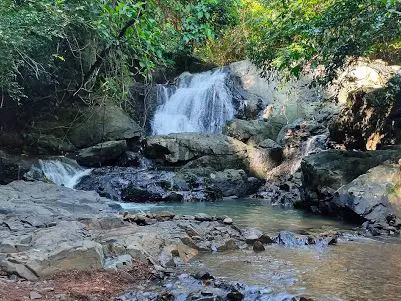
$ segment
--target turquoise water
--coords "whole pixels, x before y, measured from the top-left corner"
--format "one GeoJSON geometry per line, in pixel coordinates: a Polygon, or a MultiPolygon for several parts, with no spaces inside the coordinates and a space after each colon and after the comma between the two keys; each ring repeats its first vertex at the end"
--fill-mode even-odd
{"type": "Polygon", "coordinates": [[[284,209],[269,205],[266,200],[250,199],[230,199],[217,202],[178,203],[152,204],[121,203],[122,209],[137,212],[171,211],[177,214],[184,215],[194,215],[198,213],[204,213],[216,216],[222,216],[226,215],[231,217],[237,225],[244,227],[254,227],[269,233],[276,233],[282,230],[286,230],[298,232],[303,231],[314,231],[336,229],[351,229],[354,225],[345,224],[334,219],[324,218],[306,213],[299,210],[289,209],[284,209]]]}

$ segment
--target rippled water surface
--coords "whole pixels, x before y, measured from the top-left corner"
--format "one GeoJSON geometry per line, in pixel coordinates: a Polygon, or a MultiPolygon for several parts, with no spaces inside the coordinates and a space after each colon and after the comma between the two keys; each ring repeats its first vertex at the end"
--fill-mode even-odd
{"type": "MultiPolygon", "coordinates": [[[[193,263],[192,269],[205,268],[209,269],[214,275],[249,284],[258,285],[270,288],[276,297],[279,293],[303,294],[319,300],[401,300],[401,243],[399,239],[385,240],[375,240],[362,238],[352,238],[352,240],[342,238],[337,245],[326,248],[309,247],[293,249],[276,246],[268,246],[266,251],[257,254],[250,250],[232,252],[221,254],[203,254],[199,260],[193,263]]],[[[337,221],[311,216],[295,210],[285,210],[269,206],[258,200],[227,200],[217,203],[203,203],[158,205],[150,207],[146,205],[130,205],[131,209],[150,211],[170,210],[180,214],[195,214],[201,212],[213,215],[230,215],[236,223],[242,226],[249,226],[261,229],[268,233],[274,233],[281,230],[288,230],[298,232],[318,232],[330,229],[349,229],[354,226],[341,223],[337,221]]]]}

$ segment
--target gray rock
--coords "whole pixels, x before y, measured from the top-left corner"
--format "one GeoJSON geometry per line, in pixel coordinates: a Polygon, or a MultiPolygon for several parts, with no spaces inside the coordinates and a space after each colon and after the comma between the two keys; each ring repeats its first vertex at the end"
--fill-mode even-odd
{"type": "Polygon", "coordinates": [[[161,158],[165,164],[184,164],[191,161],[192,165],[186,167],[200,167],[208,166],[220,170],[230,168],[237,168],[246,165],[244,162],[246,159],[246,145],[241,142],[229,137],[219,134],[180,133],[182,134],[172,134],[164,136],[154,136],[147,138],[146,142],[145,153],[149,158],[161,158]]]}
{"type": "Polygon", "coordinates": [[[108,142],[101,143],[94,146],[90,147],[80,150],[76,157],[77,162],[81,165],[90,167],[101,166],[114,163],[127,149],[126,141],[106,141],[108,142]]]}
{"type": "Polygon", "coordinates": [[[264,244],[268,243],[272,243],[274,242],[270,237],[266,235],[261,231],[257,229],[253,228],[247,228],[242,231],[242,235],[244,236],[246,243],[252,245],[257,241],[259,241],[263,243],[264,244]]]}
{"type": "Polygon", "coordinates": [[[42,295],[35,291],[31,291],[30,294],[30,299],[32,300],[41,299],[42,297],[42,295]]]}
{"type": "Polygon", "coordinates": [[[267,121],[259,120],[245,120],[235,119],[228,122],[227,123],[222,133],[245,143],[246,143],[251,139],[255,141],[262,141],[268,139],[276,140],[277,136],[280,131],[282,126],[271,123],[267,121]]]}
{"type": "Polygon", "coordinates": [[[82,113],[85,117],[83,122],[74,127],[70,132],[69,137],[72,143],[78,148],[93,146],[104,141],[127,140],[133,143],[138,142],[143,137],[144,133],[142,129],[125,113],[120,108],[113,105],[106,105],[106,106],[86,108],[82,113]]]}
{"type": "Polygon", "coordinates": [[[224,224],[229,225],[233,224],[233,222],[232,218],[226,217],[223,221],[224,224]]]}
{"type": "Polygon", "coordinates": [[[302,206],[310,208],[311,207],[319,211],[331,214],[337,214],[336,209],[331,207],[331,199],[336,191],[342,186],[348,184],[359,176],[365,173],[370,169],[388,160],[401,158],[401,150],[388,150],[364,152],[331,150],[327,150],[304,158],[301,165],[302,173],[303,199],[302,206]]]}
{"type": "Polygon", "coordinates": [[[318,150],[327,149],[327,142],[329,135],[329,131],[325,125],[314,121],[300,119],[282,128],[277,138],[277,142],[283,147],[283,154],[285,158],[292,158],[301,154],[308,155],[308,154],[318,152],[318,150]]]}
{"type": "Polygon", "coordinates": [[[265,251],[265,248],[262,242],[258,241],[255,241],[253,244],[253,251],[257,252],[261,252],[265,251]]]}
{"type": "Polygon", "coordinates": [[[238,170],[228,169],[223,171],[211,173],[210,178],[212,183],[219,188],[225,197],[232,196],[236,196],[241,197],[249,195],[256,192],[262,183],[261,181],[254,181],[248,177],[244,170],[238,170]]]}
{"type": "Polygon", "coordinates": [[[310,235],[301,235],[297,234],[287,231],[281,231],[275,239],[277,243],[285,247],[294,248],[301,247],[310,246],[314,245],[318,247],[325,247],[336,244],[339,234],[334,232],[322,233],[314,236],[310,235]]]}
{"type": "Polygon", "coordinates": [[[350,183],[338,189],[329,205],[333,207],[333,211],[336,208],[348,217],[363,222],[368,221],[367,225],[368,229],[376,228],[378,230],[373,233],[378,233],[382,232],[388,234],[392,231],[397,233],[401,226],[401,195],[399,187],[401,186],[401,172],[399,164],[384,164],[375,167],[357,178],[350,183]]]}

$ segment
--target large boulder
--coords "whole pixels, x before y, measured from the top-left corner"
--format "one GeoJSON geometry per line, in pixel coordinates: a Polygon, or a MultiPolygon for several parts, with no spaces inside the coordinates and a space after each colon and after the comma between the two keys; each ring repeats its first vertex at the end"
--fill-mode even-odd
{"type": "Polygon", "coordinates": [[[256,192],[262,182],[252,177],[248,177],[244,170],[237,170],[229,169],[223,171],[211,173],[210,176],[211,182],[220,189],[224,197],[232,196],[236,196],[241,197],[249,195],[256,192]]]}
{"type": "Polygon", "coordinates": [[[267,139],[277,140],[276,139],[282,127],[282,124],[276,124],[271,122],[260,120],[245,120],[235,119],[228,122],[223,130],[223,134],[229,136],[246,143],[251,139],[258,142],[267,139]]]}
{"type": "Polygon", "coordinates": [[[303,195],[304,205],[323,212],[334,213],[327,205],[326,201],[331,199],[336,191],[342,186],[348,184],[359,176],[365,173],[370,169],[388,160],[397,159],[401,157],[401,150],[388,150],[364,152],[352,151],[328,150],[304,158],[301,165],[302,173],[303,195]]]}
{"type": "Polygon", "coordinates": [[[23,179],[23,175],[28,171],[35,160],[22,156],[11,155],[4,152],[0,150],[0,184],[4,185],[9,183],[13,181],[23,179]]]}
{"type": "Polygon", "coordinates": [[[78,148],[89,147],[105,141],[126,140],[134,147],[144,134],[142,128],[137,124],[125,113],[119,107],[112,105],[107,105],[93,108],[86,108],[81,114],[86,117],[82,122],[72,128],[69,134],[70,141],[78,148]]]}
{"type": "Polygon", "coordinates": [[[312,86],[313,77],[313,73],[302,75],[299,79],[288,80],[278,72],[267,72],[259,69],[248,60],[233,63],[228,66],[232,77],[237,77],[242,87],[248,94],[258,96],[263,102],[263,106],[267,108],[261,114],[264,118],[273,120],[283,125],[290,123],[300,118],[305,119],[311,119],[315,116],[315,111],[320,103],[321,97],[321,87],[312,86]],[[265,76],[261,76],[262,72],[265,76]]]}
{"type": "Polygon", "coordinates": [[[161,136],[153,136],[146,139],[145,153],[149,158],[162,160],[165,165],[183,165],[187,163],[192,163],[190,167],[205,167],[209,166],[213,168],[221,170],[231,168],[242,168],[246,167],[246,145],[239,141],[221,134],[180,133],[182,134],[173,134],[161,136]]]}
{"type": "Polygon", "coordinates": [[[76,159],[79,164],[83,166],[93,167],[97,167],[105,165],[114,163],[124,154],[127,149],[127,144],[125,140],[120,141],[109,141],[102,143],[96,145],[88,148],[82,149],[77,153],[76,159]]]}
{"type": "Polygon", "coordinates": [[[355,220],[366,221],[365,226],[374,233],[384,232],[388,234],[393,234],[401,228],[401,194],[401,168],[400,164],[392,164],[388,163],[375,167],[357,178],[350,183],[341,187],[336,193],[332,201],[329,205],[342,212],[349,217],[351,217],[355,220]]]}
{"type": "Polygon", "coordinates": [[[270,171],[281,164],[283,160],[283,148],[274,141],[270,139],[266,139],[256,144],[253,141],[248,143],[247,147],[247,151],[249,168],[249,172],[254,176],[261,179],[266,179],[266,177],[270,171]]]}

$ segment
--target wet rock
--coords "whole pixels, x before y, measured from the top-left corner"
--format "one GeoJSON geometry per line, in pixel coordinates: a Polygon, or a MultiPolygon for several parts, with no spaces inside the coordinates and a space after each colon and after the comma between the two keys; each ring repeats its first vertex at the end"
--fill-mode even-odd
{"type": "Polygon", "coordinates": [[[266,251],[265,250],[265,248],[262,242],[260,241],[255,241],[253,244],[253,251],[258,252],[266,251]]]}
{"type": "Polygon", "coordinates": [[[325,125],[314,121],[304,120],[300,119],[282,128],[278,136],[277,141],[283,148],[283,155],[285,159],[293,158],[303,154],[306,155],[311,153],[315,153],[321,150],[327,149],[327,143],[329,135],[329,131],[325,125]]]}
{"type": "Polygon", "coordinates": [[[223,223],[227,225],[229,225],[233,224],[233,222],[232,218],[226,217],[225,219],[224,217],[223,223]]]}
{"type": "Polygon", "coordinates": [[[212,183],[219,188],[225,197],[232,196],[236,196],[241,197],[252,194],[257,191],[260,186],[262,182],[256,179],[252,178],[248,178],[247,174],[242,170],[238,170],[229,169],[219,172],[214,172],[210,174],[210,178],[212,183]]]}
{"type": "Polygon", "coordinates": [[[222,252],[230,251],[239,249],[239,245],[238,244],[234,239],[228,238],[229,239],[224,239],[218,240],[212,243],[212,249],[213,251],[222,252]]]}
{"type": "Polygon", "coordinates": [[[286,247],[296,247],[305,246],[311,244],[315,243],[314,242],[313,240],[303,236],[297,235],[291,232],[285,231],[281,231],[277,237],[276,240],[277,243],[286,247]]]}
{"type": "Polygon", "coordinates": [[[279,244],[291,248],[302,247],[311,245],[315,245],[318,247],[325,247],[336,244],[339,234],[330,232],[317,235],[301,235],[297,234],[287,231],[281,231],[278,235],[275,240],[279,244]]]}
{"type": "Polygon", "coordinates": [[[260,241],[262,244],[273,243],[275,242],[268,236],[264,234],[260,230],[253,228],[247,228],[242,231],[242,235],[243,235],[247,244],[253,245],[256,241],[260,241]]]}
{"type": "Polygon", "coordinates": [[[215,278],[209,273],[211,272],[207,271],[203,270],[198,272],[194,275],[192,276],[196,279],[201,280],[212,280],[215,278]]]}
{"type": "Polygon", "coordinates": [[[101,143],[94,146],[90,147],[80,150],[76,157],[78,163],[83,166],[93,167],[97,167],[101,166],[115,163],[120,156],[126,151],[127,145],[125,141],[110,141],[101,143]]]}
{"type": "Polygon", "coordinates": [[[91,174],[82,179],[75,188],[85,190],[95,190],[101,195],[110,198],[114,200],[132,202],[170,202],[193,201],[213,201],[222,198],[222,193],[220,189],[210,181],[209,176],[198,176],[189,170],[178,172],[147,170],[128,167],[107,167],[93,170],[91,174]]]}
{"type": "Polygon", "coordinates": [[[130,167],[145,168],[149,168],[153,167],[151,161],[145,158],[139,153],[137,152],[127,151],[119,157],[117,162],[114,164],[121,167],[130,167]]]}
{"type": "Polygon", "coordinates": [[[268,200],[271,205],[277,205],[286,208],[292,208],[300,206],[302,202],[302,182],[301,178],[302,174],[299,172],[297,172],[292,175],[285,175],[277,179],[273,179],[266,182],[253,196],[255,198],[264,199],[268,200]]]}

